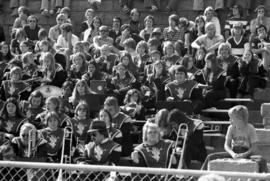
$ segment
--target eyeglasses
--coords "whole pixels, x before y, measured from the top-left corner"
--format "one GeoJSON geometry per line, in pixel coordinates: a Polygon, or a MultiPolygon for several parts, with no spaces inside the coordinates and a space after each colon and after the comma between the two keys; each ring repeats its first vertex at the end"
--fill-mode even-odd
{"type": "Polygon", "coordinates": [[[258,10],[258,13],[264,13],[266,11],[262,10],[258,10]]]}
{"type": "Polygon", "coordinates": [[[37,21],[33,20],[29,20],[30,23],[33,22],[35,23],[37,21]]]}
{"type": "Polygon", "coordinates": [[[96,133],[92,133],[91,135],[92,137],[96,137],[98,135],[96,133]]]}

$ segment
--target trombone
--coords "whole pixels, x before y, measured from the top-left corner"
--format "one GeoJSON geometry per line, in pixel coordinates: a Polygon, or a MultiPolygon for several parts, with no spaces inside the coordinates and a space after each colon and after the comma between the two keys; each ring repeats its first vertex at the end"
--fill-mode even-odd
{"type": "Polygon", "coordinates": [[[173,148],[172,153],[169,162],[168,168],[170,169],[172,165],[172,161],[175,154],[180,154],[180,157],[179,162],[177,168],[178,169],[182,169],[184,164],[184,157],[186,144],[188,132],[188,125],[185,123],[181,123],[178,128],[177,135],[177,136],[174,149],[173,148]],[[178,145],[180,141],[181,138],[183,141],[182,148],[179,148],[178,145]]]}
{"type": "Polygon", "coordinates": [[[30,129],[32,130],[29,130],[28,137],[28,148],[27,157],[29,157],[29,158],[33,156],[36,156],[37,147],[36,140],[37,136],[36,135],[36,131],[34,129],[30,129]]]}
{"type": "MultiPolygon", "coordinates": [[[[61,158],[60,163],[63,164],[67,164],[71,163],[72,143],[73,131],[71,126],[66,126],[64,129],[64,131],[62,145],[61,158]],[[65,152],[65,148],[67,144],[68,144],[69,148],[68,152],[65,152]],[[67,142],[68,142],[70,143],[66,143],[67,142]]],[[[63,169],[60,169],[56,181],[62,181],[67,179],[65,178],[63,178],[63,169]]]]}

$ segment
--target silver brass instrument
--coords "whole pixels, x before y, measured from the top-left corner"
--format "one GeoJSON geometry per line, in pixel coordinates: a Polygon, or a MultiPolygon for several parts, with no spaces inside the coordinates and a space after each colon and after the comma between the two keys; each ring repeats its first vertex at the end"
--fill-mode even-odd
{"type": "MultiPolygon", "coordinates": [[[[71,163],[72,149],[72,143],[73,131],[71,126],[66,126],[64,129],[63,139],[62,143],[62,147],[61,158],[60,163],[62,164],[66,164],[71,163]],[[65,148],[68,143],[69,148],[68,152],[64,152],[66,151],[65,148]]],[[[57,179],[57,181],[62,181],[67,179],[64,177],[63,176],[67,173],[65,172],[64,174],[62,169],[60,169],[59,172],[57,179]]]]}
{"type": "Polygon", "coordinates": [[[32,130],[29,130],[28,137],[28,148],[27,157],[31,157],[36,156],[37,147],[36,140],[37,135],[36,137],[36,131],[34,129],[30,129],[32,130]]]}
{"type": "Polygon", "coordinates": [[[172,161],[175,154],[181,154],[180,156],[179,163],[177,168],[180,169],[184,168],[183,167],[184,152],[185,150],[187,137],[188,131],[188,125],[185,123],[181,123],[178,128],[176,142],[175,141],[175,146],[172,152],[169,162],[168,168],[170,169],[172,165],[172,161]],[[180,148],[177,146],[180,141],[181,138],[183,141],[182,148],[180,148]]]}

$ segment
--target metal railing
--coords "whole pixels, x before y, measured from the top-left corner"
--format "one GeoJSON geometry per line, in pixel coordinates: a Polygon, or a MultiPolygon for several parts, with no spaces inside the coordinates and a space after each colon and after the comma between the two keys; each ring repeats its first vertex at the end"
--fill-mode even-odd
{"type": "Polygon", "coordinates": [[[170,181],[181,180],[182,178],[199,177],[206,174],[217,174],[233,180],[243,179],[244,180],[270,180],[270,173],[255,173],[233,172],[210,171],[194,170],[187,170],[183,169],[179,170],[173,169],[149,168],[137,167],[109,166],[95,165],[73,164],[42,163],[36,162],[22,162],[4,161],[0,161],[0,180],[6,181],[17,180],[15,181],[26,180],[57,181],[66,180],[78,180],[82,181],[86,180],[97,181],[111,181],[122,180],[127,181],[131,180],[156,181],[163,181],[167,180],[170,181]],[[59,170],[62,169],[61,175],[59,175],[59,170]]]}

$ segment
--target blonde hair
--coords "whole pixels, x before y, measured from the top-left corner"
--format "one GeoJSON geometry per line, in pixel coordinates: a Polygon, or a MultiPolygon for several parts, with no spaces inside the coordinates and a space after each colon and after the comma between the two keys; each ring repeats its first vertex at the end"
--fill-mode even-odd
{"type": "Polygon", "coordinates": [[[239,105],[235,106],[229,109],[228,113],[230,118],[233,117],[234,117],[238,120],[242,120],[244,123],[248,123],[249,113],[247,107],[242,105],[239,105]]]}
{"type": "Polygon", "coordinates": [[[147,133],[148,129],[152,128],[156,130],[159,135],[159,140],[161,138],[160,129],[157,124],[149,122],[146,122],[143,127],[143,137],[142,135],[143,139],[143,142],[146,142],[147,140],[147,133]]]}

